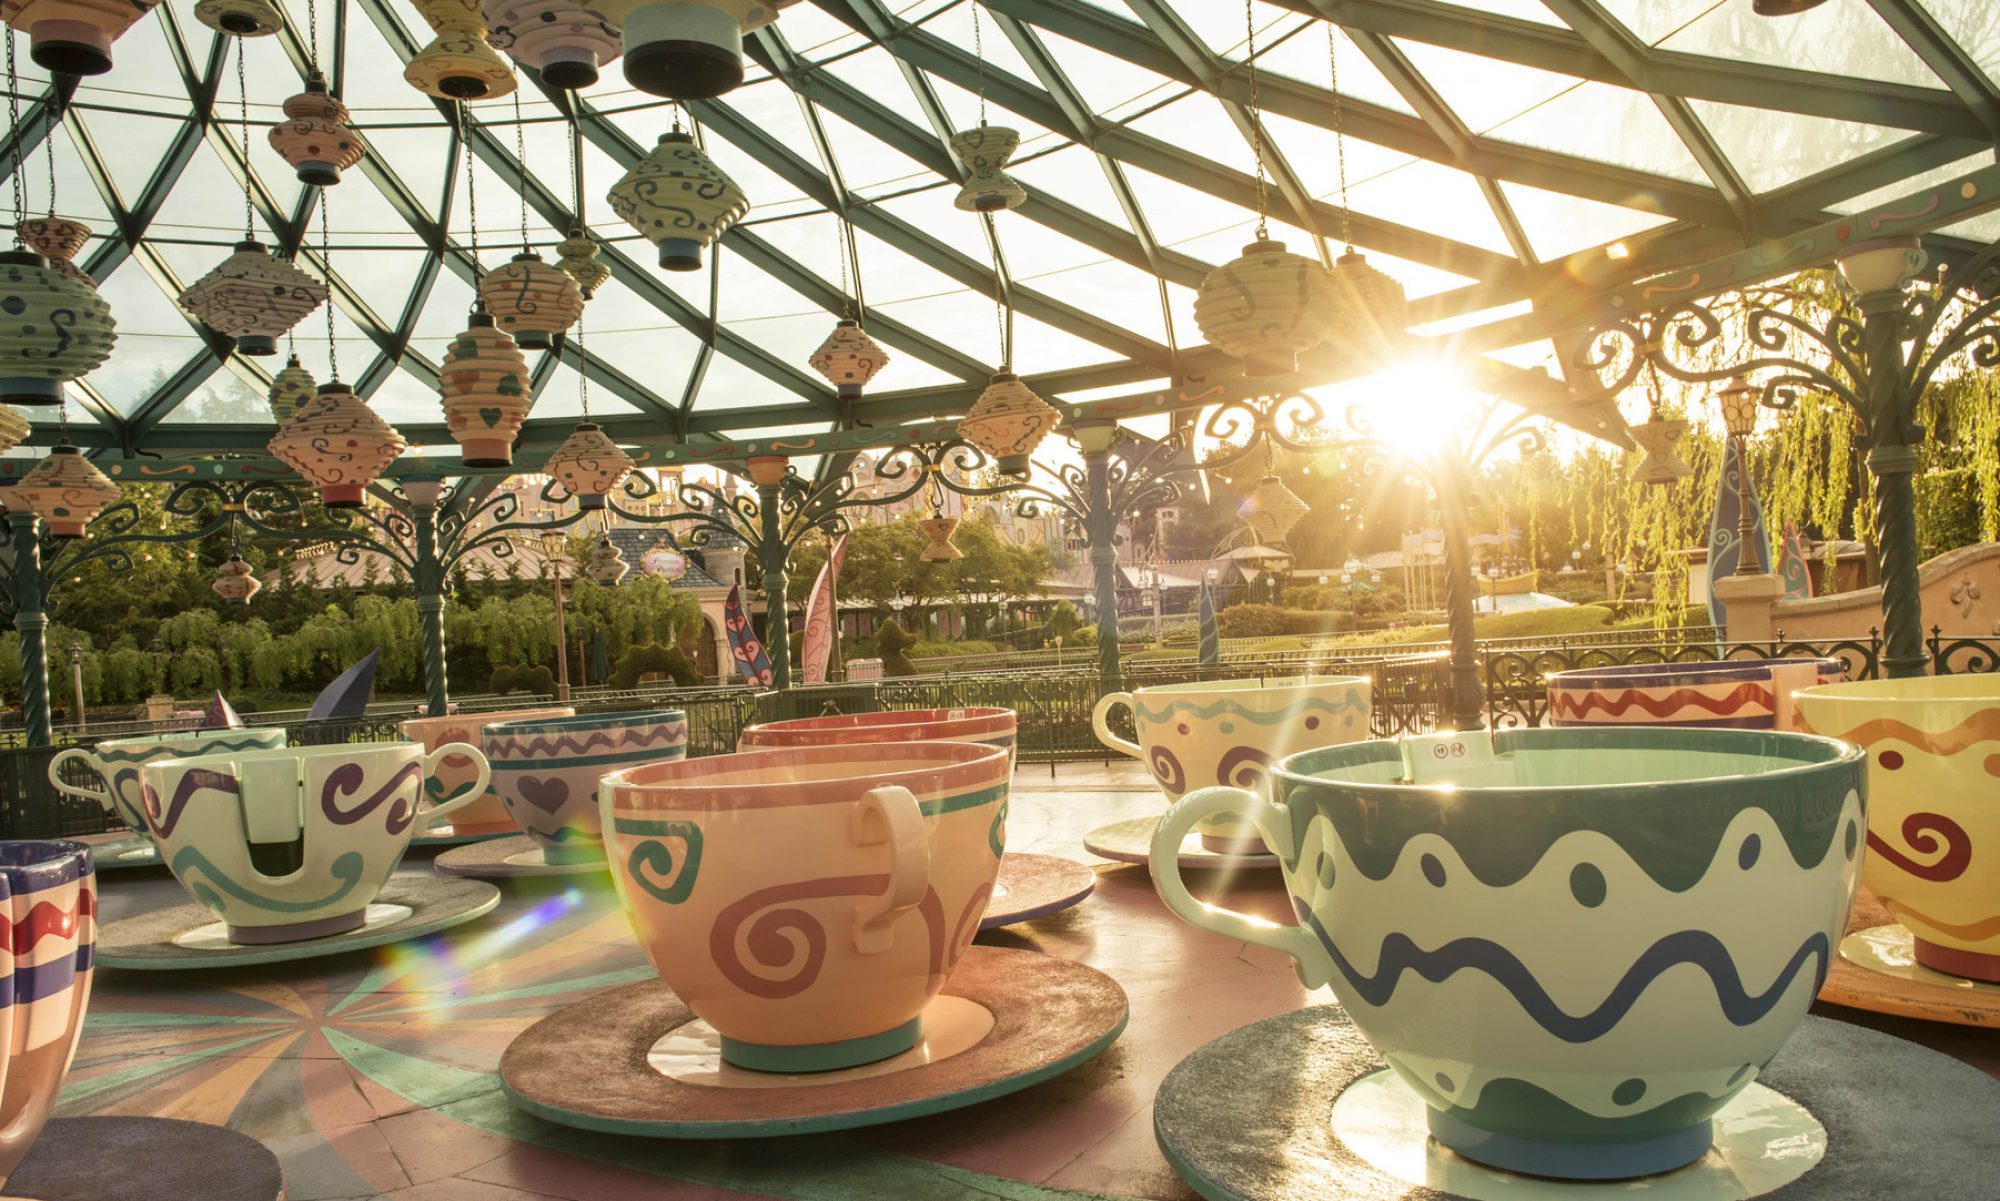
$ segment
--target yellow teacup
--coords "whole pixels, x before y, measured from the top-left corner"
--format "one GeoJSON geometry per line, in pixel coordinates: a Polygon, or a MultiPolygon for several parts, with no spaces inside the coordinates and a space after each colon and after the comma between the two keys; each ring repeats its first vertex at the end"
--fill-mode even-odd
{"type": "Polygon", "coordinates": [[[2000,681],[1987,674],[1834,683],[1797,692],[1794,700],[1803,729],[1857,743],[1869,752],[1870,780],[1867,845],[1863,882],[1915,937],[1915,959],[1929,968],[1965,977],[2000,982],[2000,788],[2000,681]]]}

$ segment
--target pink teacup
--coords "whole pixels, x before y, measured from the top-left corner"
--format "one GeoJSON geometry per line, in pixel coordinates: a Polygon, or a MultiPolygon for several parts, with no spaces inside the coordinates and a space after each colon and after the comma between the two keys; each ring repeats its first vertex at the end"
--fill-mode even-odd
{"type": "Polygon", "coordinates": [[[0,918],[9,924],[13,937],[0,942],[0,979],[5,981],[6,1004],[0,1007],[0,1159],[0,1187],[4,1187],[49,1118],[81,1033],[91,988],[96,925],[96,890],[90,852],[83,844],[60,841],[8,841],[0,844],[0,918]]]}
{"type": "Polygon", "coordinates": [[[758,724],[745,727],[739,738],[739,752],[779,747],[849,745],[864,743],[949,741],[980,743],[1015,751],[1017,720],[1015,710],[995,707],[904,710],[828,715],[758,724]]]}

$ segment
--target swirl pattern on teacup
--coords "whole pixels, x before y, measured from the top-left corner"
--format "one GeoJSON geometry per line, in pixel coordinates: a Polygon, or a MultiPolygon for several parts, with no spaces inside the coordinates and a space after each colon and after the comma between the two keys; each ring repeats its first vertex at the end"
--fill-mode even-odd
{"type": "Polygon", "coordinates": [[[710,954],[717,968],[731,984],[751,996],[772,1000],[788,998],[806,991],[819,979],[826,957],[828,935],[824,924],[813,911],[793,902],[880,895],[890,887],[891,878],[885,874],[828,877],[769,886],[740,898],[722,909],[710,931],[710,954]]]}
{"type": "Polygon", "coordinates": [[[649,894],[667,904],[679,904],[690,896],[697,882],[702,856],[703,838],[700,826],[688,821],[668,821],[658,823],[660,836],[636,843],[631,850],[627,864],[632,880],[649,894]],[[671,845],[663,839],[677,839],[683,846],[678,861],[671,845]]]}
{"type": "Polygon", "coordinates": [[[1258,748],[1239,746],[1228,751],[1219,760],[1216,773],[1216,783],[1261,792],[1268,786],[1270,765],[1273,761],[1272,756],[1258,748]]]}
{"type": "Polygon", "coordinates": [[[1162,788],[1177,795],[1186,789],[1186,773],[1177,756],[1168,747],[1157,745],[1147,748],[1146,759],[1149,769],[1162,788]]]}
{"type": "Polygon", "coordinates": [[[325,816],[336,825],[351,825],[362,821],[385,804],[389,806],[384,827],[390,835],[399,835],[409,828],[414,816],[412,798],[401,795],[406,788],[422,779],[422,764],[414,761],[406,764],[375,792],[351,809],[341,809],[339,798],[356,794],[365,786],[366,772],[358,763],[342,763],[328,773],[322,787],[320,805],[325,816]]]}

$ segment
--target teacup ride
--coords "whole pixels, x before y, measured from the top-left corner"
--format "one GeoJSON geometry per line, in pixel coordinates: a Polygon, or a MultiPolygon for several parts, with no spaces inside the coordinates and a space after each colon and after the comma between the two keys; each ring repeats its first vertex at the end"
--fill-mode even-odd
{"type": "Polygon", "coordinates": [[[1660,724],[1692,727],[1791,730],[1797,728],[1795,696],[1801,689],[1844,680],[1847,666],[1838,658],[1785,658],[1708,660],[1572,669],[1547,676],[1547,726],[1660,724]]]}
{"type": "Polygon", "coordinates": [[[1796,697],[1802,723],[1817,733],[1858,743],[1867,751],[1872,788],[1861,899],[1821,996],[1832,1003],[1891,1014],[1967,1025],[2000,1026],[2000,802],[2000,681],[1989,675],[1955,675],[1839,683],[1811,689],[1796,697]]]}
{"type": "Polygon", "coordinates": [[[1273,768],[1272,799],[1226,787],[1189,794],[1167,816],[1158,835],[1165,852],[1210,813],[1242,810],[1280,856],[1299,925],[1279,926],[1195,901],[1176,872],[1153,873],[1161,898],[1190,923],[1290,955],[1305,986],[1330,985],[1339,1006],[1309,1008],[1246,1026],[1202,1048],[1167,1075],[1154,1102],[1155,1135],[1172,1166],[1204,1197],[1356,1199],[1401,1196],[1499,1201],[1527,1198],[1840,1201],[1863,1196],[1972,1196],[1991,1185],[1991,1133],[2000,1117],[2000,1084],[1976,1069],[1902,1040],[1808,1014],[1859,879],[1867,818],[1865,759],[1854,745],[1797,733],[1633,726],[1434,735],[1296,753],[1273,768]]]}
{"type": "Polygon", "coordinates": [[[432,875],[392,877],[418,829],[475,801],[488,781],[484,757],[476,747],[452,743],[429,752],[412,741],[236,751],[142,764],[143,818],[170,871],[197,902],[110,923],[99,932],[98,962],[120,968],[178,970],[305,959],[401,941],[474,920],[498,906],[499,890],[487,883],[432,875]],[[439,806],[422,804],[423,781],[447,755],[470,757],[478,786],[439,806]]]}
{"type": "MultiPolygon", "coordinates": [[[[742,752],[788,747],[936,741],[975,743],[1008,749],[1012,768],[1017,758],[1017,713],[1004,707],[956,707],[834,714],[756,724],[746,727],[739,737],[738,750],[742,752]]],[[[1087,865],[1059,856],[1009,851],[1003,857],[980,929],[993,929],[1043,917],[1082,903],[1096,889],[1096,875],[1087,865]]]]}
{"type": "Polygon", "coordinates": [[[488,724],[482,745],[491,769],[492,785],[520,832],[514,836],[456,847],[432,861],[441,872],[474,878],[509,879],[605,874],[606,862],[596,789],[604,775],[643,763],[683,758],[686,753],[688,726],[684,710],[656,709],[531,719],[488,724]]]}
{"type": "Polygon", "coordinates": [[[194,730],[102,741],[94,745],[66,748],[49,761],[48,779],[64,795],[94,801],[125,824],[129,833],[83,839],[90,847],[96,872],[162,865],[157,848],[147,833],[141,794],[139,766],[151,760],[219,752],[283,747],[287,736],[282,728],[236,728],[194,730]]]}
{"type": "Polygon", "coordinates": [[[666,1138],[761,1137],[864,1126],[954,1109],[1027,1087],[1088,1061],[1118,1036],[1126,1021],[1126,994],[1108,975],[1056,956],[971,945],[1003,855],[1010,770],[1005,749],[965,743],[931,742],[788,748],[648,764],[606,777],[599,792],[610,870],[619,898],[659,979],[607,990],[530,1026],[504,1052],[499,1073],[510,1101],[532,1115],[591,1130],[666,1138]]]}
{"type": "Polygon", "coordinates": [[[144,1197],[178,1201],[279,1201],[285,1190],[278,1158],[255,1139],[215,1126],[163,1118],[50,1118],[82,1032],[97,960],[96,885],[90,849],[77,841],[0,841],[0,917],[13,933],[0,955],[0,1109],[0,1194],[51,1201],[98,1201],[105,1198],[144,1197]]]}
{"type": "MultiPolygon", "coordinates": [[[[408,719],[397,726],[404,738],[422,744],[427,752],[454,743],[482,747],[486,726],[505,722],[574,716],[574,707],[559,706],[408,719]]],[[[489,783],[473,793],[474,802],[455,813],[449,823],[433,822],[413,840],[418,846],[442,846],[513,837],[521,833],[502,800],[489,783]]],[[[476,772],[471,758],[456,753],[438,761],[434,772],[426,776],[423,786],[426,798],[435,805],[454,800],[471,787],[476,772]]]]}
{"type": "MultiPolygon", "coordinates": [[[[1153,686],[1104,695],[1093,710],[1092,727],[1101,744],[1142,761],[1171,806],[1192,791],[1220,785],[1260,791],[1268,787],[1269,766],[1293,752],[1369,738],[1371,681],[1364,676],[1310,676],[1267,679],[1249,678],[1153,686]],[[1123,737],[1110,726],[1111,713],[1121,705],[1130,708],[1136,742],[1123,737]]],[[[1178,868],[1218,870],[1273,869],[1280,865],[1242,814],[1218,811],[1189,831],[1174,852],[1178,868]]],[[[1149,817],[1115,822],[1093,830],[1083,839],[1086,850],[1111,861],[1147,865],[1160,848],[1153,836],[1159,822],[1149,817]]]]}

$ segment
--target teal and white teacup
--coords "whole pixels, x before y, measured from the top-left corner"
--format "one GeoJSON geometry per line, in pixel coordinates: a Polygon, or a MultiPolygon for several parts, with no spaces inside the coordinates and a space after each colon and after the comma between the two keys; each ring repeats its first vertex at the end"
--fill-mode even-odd
{"type": "Polygon", "coordinates": [[[48,775],[51,782],[61,793],[97,801],[142,836],[147,828],[141,794],[140,765],[153,760],[249,750],[283,748],[287,742],[286,730],[274,727],[195,730],[104,741],[89,747],[71,747],[57,754],[49,763],[48,775]],[[65,782],[60,776],[65,762],[80,761],[106,781],[107,791],[65,782]]]}
{"type": "Polygon", "coordinates": [[[678,759],[686,756],[688,725],[683,709],[654,709],[509,721],[485,726],[482,743],[491,771],[492,790],[499,795],[511,817],[543,851],[545,861],[552,864],[601,863],[606,856],[598,804],[598,785],[606,775],[646,763],[678,759]]]}
{"type": "Polygon", "coordinates": [[[1153,879],[1165,903],[1190,923],[1289,954],[1308,987],[1328,984],[1366,1038],[1427,1105],[1431,1134],[1468,1159],[1552,1178],[1624,1178],[1667,1171],[1698,1159],[1711,1143],[1710,1118],[1763,1069],[1802,1020],[1828,971],[1858,879],[1866,827],[1864,753],[1849,743],[1804,734],[1656,727],[1520,729],[1360,743],[1293,754],[1273,769],[1273,799],[1227,786],[1190,793],[1168,813],[1153,841],[1153,879]],[[1280,859],[1299,925],[1279,926],[1195,900],[1180,879],[1176,847],[1208,815],[1244,811],[1280,859]]]}
{"type": "Polygon", "coordinates": [[[367,907],[399,863],[414,836],[432,821],[480,798],[487,784],[487,762],[478,747],[454,742],[429,752],[415,742],[384,742],[233,752],[148,762],[141,767],[145,821],[166,865],[185,888],[225,923],[229,940],[243,945],[291,942],[343,933],[365,925],[367,907]],[[476,765],[477,785],[447,803],[420,808],[424,779],[446,755],[464,756],[476,765]]]}
{"type": "MultiPolygon", "coordinates": [[[[1370,679],[1359,675],[1261,679],[1253,678],[1162,685],[1111,693],[1100,699],[1092,714],[1093,729],[1102,744],[1142,760],[1171,803],[1186,793],[1215,784],[1265,791],[1269,766],[1286,755],[1312,748],[1364,739],[1370,734],[1370,679]],[[1128,741],[1109,729],[1110,710],[1122,703],[1131,707],[1137,742],[1128,741]]],[[[1225,853],[1261,852],[1253,826],[1234,813],[1218,813],[1205,818],[1197,827],[1206,848],[1225,853]]]]}

